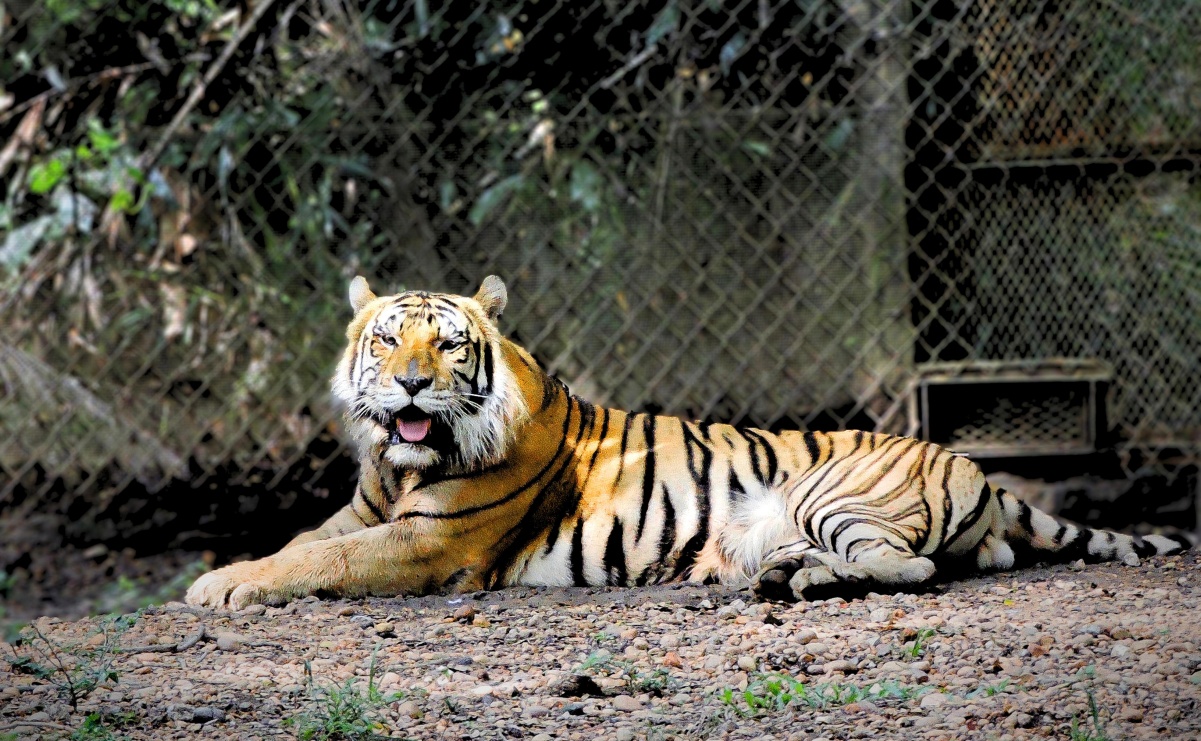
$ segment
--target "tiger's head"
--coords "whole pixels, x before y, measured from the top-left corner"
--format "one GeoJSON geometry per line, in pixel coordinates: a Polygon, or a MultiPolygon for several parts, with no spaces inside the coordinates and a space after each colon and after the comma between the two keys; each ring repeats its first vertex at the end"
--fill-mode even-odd
{"type": "Polygon", "coordinates": [[[350,284],[350,302],[355,315],[347,330],[348,346],[333,379],[333,395],[345,406],[348,429],[359,444],[379,452],[395,466],[413,469],[440,467],[455,471],[494,463],[503,457],[514,426],[527,412],[516,382],[502,358],[500,332],[495,324],[507,302],[507,290],[499,277],[488,276],[474,297],[411,291],[392,296],[376,297],[363,277],[356,277],[350,284]]]}

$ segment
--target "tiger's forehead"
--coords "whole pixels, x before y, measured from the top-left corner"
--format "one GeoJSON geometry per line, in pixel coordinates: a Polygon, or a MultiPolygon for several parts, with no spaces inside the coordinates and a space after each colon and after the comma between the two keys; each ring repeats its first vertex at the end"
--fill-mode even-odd
{"type": "Polygon", "coordinates": [[[466,332],[475,326],[471,314],[460,305],[461,297],[448,294],[434,294],[422,292],[408,292],[394,297],[377,313],[372,323],[375,327],[399,333],[410,331],[428,331],[446,336],[466,332]]]}

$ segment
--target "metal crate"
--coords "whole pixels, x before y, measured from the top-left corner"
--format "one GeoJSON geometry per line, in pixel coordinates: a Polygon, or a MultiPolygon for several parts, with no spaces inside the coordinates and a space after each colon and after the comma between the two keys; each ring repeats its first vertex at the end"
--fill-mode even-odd
{"type": "Polygon", "coordinates": [[[1036,361],[984,361],[933,363],[920,366],[917,390],[920,434],[923,438],[957,451],[980,457],[1032,456],[1088,453],[1096,450],[1098,437],[1105,424],[1104,396],[1114,373],[1104,362],[1088,359],[1053,359],[1036,361]]]}

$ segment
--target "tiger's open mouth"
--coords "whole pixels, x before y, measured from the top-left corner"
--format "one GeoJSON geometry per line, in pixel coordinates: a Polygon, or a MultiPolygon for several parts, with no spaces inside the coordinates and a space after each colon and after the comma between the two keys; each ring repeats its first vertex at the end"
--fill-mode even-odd
{"type": "Polygon", "coordinates": [[[427,441],[433,422],[432,416],[415,405],[409,405],[392,416],[384,426],[389,434],[388,445],[398,445],[404,442],[415,444],[429,444],[427,441]]]}

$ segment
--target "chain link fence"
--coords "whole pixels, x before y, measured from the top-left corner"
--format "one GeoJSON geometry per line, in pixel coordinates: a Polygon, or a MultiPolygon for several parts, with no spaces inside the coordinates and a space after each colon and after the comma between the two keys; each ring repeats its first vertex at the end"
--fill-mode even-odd
{"type": "Polygon", "coordinates": [[[354,477],[328,398],[327,379],[342,348],[348,279],[364,273],[377,290],[426,289],[471,293],[487,273],[501,274],[511,291],[503,328],[578,392],[603,404],[770,427],[863,428],[930,437],[984,456],[1115,451],[1125,472],[1194,470],[1201,436],[1201,187],[1201,8],[1184,2],[787,0],[576,1],[215,0],[3,2],[0,18],[0,391],[0,508],[54,506],[90,528],[105,517],[173,533],[176,545],[214,520],[331,497],[335,507],[354,477]]]}

